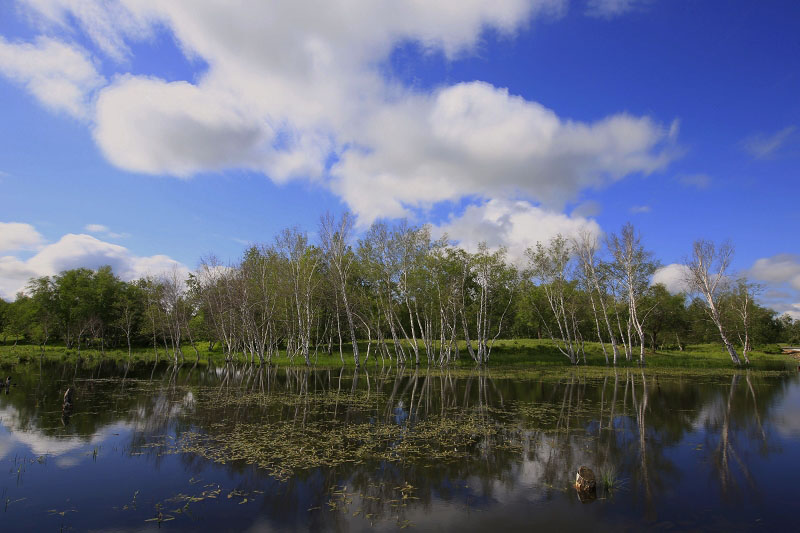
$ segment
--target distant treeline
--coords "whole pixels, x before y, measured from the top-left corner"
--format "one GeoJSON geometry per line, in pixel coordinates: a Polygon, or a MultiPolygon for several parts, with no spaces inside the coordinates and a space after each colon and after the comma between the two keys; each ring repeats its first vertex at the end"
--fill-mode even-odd
{"type": "Polygon", "coordinates": [[[202,258],[199,268],[186,279],[178,270],[129,282],[120,280],[107,265],[95,271],[81,268],[31,280],[13,303],[0,300],[0,329],[4,343],[22,340],[43,346],[57,341],[72,349],[146,346],[177,361],[200,341],[211,343],[231,358],[237,353],[266,364],[279,353],[309,364],[317,351],[347,353],[357,363],[371,356],[406,363],[448,364],[464,356],[480,364],[488,363],[496,338],[550,338],[571,363],[580,363],[586,341],[600,342],[608,363],[645,357],[645,349],[682,349],[687,344],[723,341],[736,365],[754,344],[800,341],[800,323],[757,304],[758,286],[726,273],[733,249],[698,240],[685,267],[690,293],[670,294],[663,285],[650,283],[658,264],[630,223],[601,243],[589,233],[571,241],[560,236],[526,250],[523,265],[509,261],[506,249],[492,250],[482,243],[473,254],[443,239],[432,239],[429,226],[374,223],[361,239],[353,240],[353,217],[347,213],[340,217],[322,216],[316,243],[295,227],[282,231],[271,243],[249,247],[237,264],[223,264],[213,257],[202,258]]]}

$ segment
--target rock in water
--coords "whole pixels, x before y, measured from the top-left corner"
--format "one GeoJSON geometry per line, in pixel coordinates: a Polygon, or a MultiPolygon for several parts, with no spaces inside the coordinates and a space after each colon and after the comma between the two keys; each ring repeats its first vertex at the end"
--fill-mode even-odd
{"type": "Polygon", "coordinates": [[[575,487],[580,492],[587,493],[596,491],[596,483],[595,476],[592,470],[587,467],[583,466],[579,468],[579,469],[576,475],[575,487]]]}
{"type": "Polygon", "coordinates": [[[64,395],[63,408],[64,410],[71,409],[73,401],[73,392],[71,388],[68,388],[65,393],[64,395]]]}

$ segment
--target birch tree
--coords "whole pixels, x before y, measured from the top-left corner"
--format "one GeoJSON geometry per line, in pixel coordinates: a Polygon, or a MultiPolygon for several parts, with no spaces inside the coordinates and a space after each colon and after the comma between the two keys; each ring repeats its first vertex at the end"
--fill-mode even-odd
{"type": "MultiPolygon", "coordinates": [[[[550,337],[554,342],[558,350],[569,359],[572,364],[578,364],[578,340],[575,327],[574,314],[572,307],[574,303],[570,297],[571,288],[568,279],[568,271],[570,266],[572,249],[566,239],[562,235],[557,235],[545,246],[540,242],[533,248],[528,248],[526,252],[531,275],[539,281],[542,288],[558,329],[558,336],[553,330],[546,319],[542,321],[550,337]]],[[[540,315],[542,310],[537,310],[540,315]]]]}
{"type": "MultiPolygon", "coordinates": [[[[595,305],[595,295],[602,314],[603,320],[607,330],[613,353],[613,364],[616,365],[619,355],[618,343],[611,324],[608,311],[608,292],[605,286],[604,276],[602,276],[603,268],[597,257],[599,246],[597,236],[584,231],[576,240],[574,248],[579,259],[582,272],[586,282],[596,322],[598,321],[595,305]]],[[[601,343],[603,342],[599,324],[597,324],[598,336],[601,343]]],[[[609,364],[604,345],[603,350],[606,360],[606,364],[609,364]]]]}
{"type": "Polygon", "coordinates": [[[283,230],[277,238],[277,246],[288,266],[288,277],[292,298],[293,319],[297,326],[299,346],[306,365],[310,365],[310,350],[312,331],[316,316],[315,307],[313,301],[319,281],[319,255],[316,250],[309,245],[307,235],[296,228],[283,230]]]}
{"type": "Polygon", "coordinates": [[[337,288],[341,295],[344,309],[348,323],[353,350],[353,358],[357,368],[360,364],[353,309],[351,309],[348,297],[348,278],[351,271],[354,255],[348,244],[353,230],[354,220],[353,215],[346,210],[337,220],[330,212],[321,217],[319,229],[320,241],[323,252],[330,266],[337,288]]]}
{"type": "Polygon", "coordinates": [[[748,353],[751,349],[751,323],[755,309],[754,302],[755,296],[761,291],[761,287],[757,284],[751,283],[744,277],[740,277],[736,282],[731,295],[732,305],[733,310],[738,326],[736,329],[742,348],[742,356],[746,364],[750,363],[748,353]]]}
{"type": "Polygon", "coordinates": [[[125,336],[127,344],[129,361],[132,357],[132,338],[139,326],[144,308],[144,295],[142,289],[137,285],[133,283],[127,283],[121,282],[119,290],[119,296],[115,303],[115,308],[117,312],[117,319],[115,323],[116,327],[121,330],[125,336]]]}
{"type": "Polygon", "coordinates": [[[210,323],[210,328],[221,344],[228,361],[232,356],[236,340],[237,323],[233,307],[233,289],[236,273],[234,267],[223,265],[214,255],[201,259],[200,266],[196,274],[197,286],[207,319],[210,323]]]}
{"type": "Polygon", "coordinates": [[[706,305],[706,310],[712,321],[718,329],[721,339],[729,354],[733,363],[738,367],[741,363],[735,348],[729,339],[723,323],[719,304],[720,297],[728,281],[726,274],[733,256],[734,250],[732,245],[727,242],[718,247],[713,242],[700,239],[693,243],[692,256],[685,261],[688,286],[696,293],[700,294],[704,298],[706,305]]]}
{"type": "MultiPolygon", "coordinates": [[[[399,340],[395,317],[394,306],[396,278],[396,269],[390,253],[390,234],[388,226],[383,222],[374,222],[359,243],[358,248],[358,258],[361,265],[361,274],[380,315],[382,315],[391,335],[395,359],[399,362],[405,361],[405,351],[399,340]]],[[[391,355],[385,345],[379,326],[376,331],[380,340],[380,348],[391,360],[391,355]]]]}
{"type": "Polygon", "coordinates": [[[184,357],[181,345],[184,329],[185,314],[184,297],[184,282],[177,269],[173,268],[170,272],[163,274],[158,282],[162,287],[159,304],[164,314],[166,330],[169,337],[173,355],[173,361],[176,365],[179,360],[183,361],[184,357]]]}
{"type": "Polygon", "coordinates": [[[510,307],[518,281],[516,269],[505,261],[507,251],[503,246],[492,253],[485,242],[480,242],[476,253],[467,255],[469,259],[467,264],[475,284],[471,308],[475,326],[476,351],[472,349],[465,320],[465,337],[470,354],[478,365],[486,365],[489,361],[494,343],[502,331],[503,322],[510,307]]]}
{"type": "Polygon", "coordinates": [[[618,234],[612,234],[608,236],[607,245],[614,260],[610,264],[612,274],[616,276],[624,290],[628,308],[628,325],[633,328],[638,335],[640,342],[640,364],[645,364],[645,344],[646,340],[643,324],[647,316],[648,310],[640,308],[640,299],[647,289],[651,278],[657,269],[658,263],[652,259],[652,252],[646,250],[641,242],[641,237],[635,230],[632,224],[626,223],[618,234]]]}

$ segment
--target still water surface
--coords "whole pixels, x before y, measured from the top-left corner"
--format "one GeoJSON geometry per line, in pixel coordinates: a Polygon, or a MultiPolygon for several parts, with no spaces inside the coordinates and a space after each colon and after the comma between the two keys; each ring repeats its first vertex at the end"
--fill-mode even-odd
{"type": "Polygon", "coordinates": [[[797,530],[797,481],[800,470],[800,376],[796,373],[721,373],[673,375],[638,369],[597,372],[563,368],[560,372],[450,371],[385,368],[313,370],[242,367],[135,367],[107,363],[93,367],[71,364],[19,365],[2,371],[11,377],[11,389],[0,389],[0,526],[3,531],[122,531],[161,530],[186,531],[380,530],[406,528],[424,531],[546,530],[740,530],[763,529],[797,530]],[[601,481],[595,499],[583,502],[572,486],[576,470],[584,464],[613,483],[607,488],[601,481]],[[75,389],[73,412],[62,412],[62,398],[67,386],[75,389]]]}

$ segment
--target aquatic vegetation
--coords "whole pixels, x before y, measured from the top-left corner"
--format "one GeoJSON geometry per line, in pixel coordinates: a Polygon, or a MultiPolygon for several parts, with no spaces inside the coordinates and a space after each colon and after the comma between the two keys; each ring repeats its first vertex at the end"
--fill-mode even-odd
{"type": "Polygon", "coordinates": [[[58,515],[63,517],[68,513],[73,512],[77,512],[77,509],[73,508],[71,508],[60,511],[56,509],[51,509],[47,511],[48,514],[53,515],[58,515]]]}
{"type": "MultiPolygon", "coordinates": [[[[333,467],[348,463],[357,464],[370,461],[409,462],[430,462],[453,461],[472,456],[474,444],[488,436],[497,436],[506,429],[478,416],[467,415],[459,418],[439,417],[428,418],[408,426],[385,423],[370,423],[310,422],[300,425],[292,421],[283,421],[266,424],[238,424],[229,429],[210,434],[195,432],[184,432],[170,448],[172,452],[193,453],[219,463],[238,461],[257,465],[278,479],[286,480],[299,470],[306,470],[323,466],[333,467]]],[[[495,445],[502,446],[501,438],[495,445]]]]}
{"type": "Polygon", "coordinates": [[[599,484],[607,493],[611,493],[622,488],[626,484],[626,480],[620,478],[616,470],[612,467],[600,471],[599,480],[599,484]]]}

